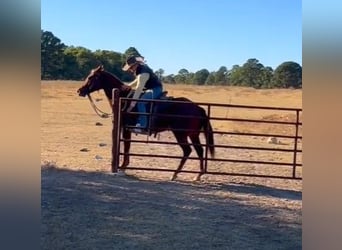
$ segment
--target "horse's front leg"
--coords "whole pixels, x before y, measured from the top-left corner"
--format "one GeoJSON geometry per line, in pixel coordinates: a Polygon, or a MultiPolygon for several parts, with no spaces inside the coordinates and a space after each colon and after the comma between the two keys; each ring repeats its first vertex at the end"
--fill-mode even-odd
{"type": "Polygon", "coordinates": [[[124,155],[123,162],[121,166],[121,169],[124,170],[129,164],[129,154],[131,143],[131,131],[130,131],[127,129],[123,129],[124,148],[124,155]]]}

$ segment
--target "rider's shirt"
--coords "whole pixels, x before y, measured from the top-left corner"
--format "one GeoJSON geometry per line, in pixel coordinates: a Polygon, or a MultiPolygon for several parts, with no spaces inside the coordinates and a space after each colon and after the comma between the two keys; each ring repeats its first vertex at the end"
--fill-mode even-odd
{"type": "Polygon", "coordinates": [[[144,86],[145,89],[152,89],[158,87],[162,87],[162,83],[161,82],[157,76],[152,70],[151,68],[150,68],[146,65],[139,64],[136,70],[136,76],[140,75],[138,74],[148,73],[149,75],[149,77],[144,86]]]}

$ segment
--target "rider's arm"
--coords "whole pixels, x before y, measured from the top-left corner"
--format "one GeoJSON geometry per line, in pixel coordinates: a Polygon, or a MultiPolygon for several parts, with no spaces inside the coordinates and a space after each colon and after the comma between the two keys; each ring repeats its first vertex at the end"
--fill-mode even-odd
{"type": "Polygon", "coordinates": [[[136,86],[138,81],[137,78],[133,80],[133,81],[128,84],[127,85],[133,88],[136,86]]]}
{"type": "Polygon", "coordinates": [[[138,99],[140,95],[141,94],[144,87],[150,76],[150,74],[148,73],[143,73],[138,75],[137,74],[136,81],[137,79],[137,84],[134,95],[133,94],[133,99],[138,99]]]}
{"type": "MultiPolygon", "coordinates": [[[[135,92],[132,98],[134,99],[138,99],[144,87],[150,76],[150,74],[148,73],[142,73],[138,75],[137,74],[136,81],[135,79],[137,85],[135,91],[135,92]]],[[[136,101],[132,101],[130,105],[130,106],[129,110],[133,109],[136,104],[136,101]]]]}

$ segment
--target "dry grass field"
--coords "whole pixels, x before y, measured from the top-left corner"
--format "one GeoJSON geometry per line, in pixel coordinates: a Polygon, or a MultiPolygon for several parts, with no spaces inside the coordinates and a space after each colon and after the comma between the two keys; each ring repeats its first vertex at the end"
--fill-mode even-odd
{"type": "MultiPolygon", "coordinates": [[[[179,181],[169,182],[171,173],[127,170],[127,176],[115,176],[109,174],[111,162],[111,137],[112,123],[111,119],[101,119],[93,111],[87,98],[79,97],[76,92],[83,82],[59,81],[42,81],[41,86],[41,155],[42,177],[42,249],[243,249],[301,249],[301,181],[231,176],[208,176],[204,175],[201,182],[192,182],[193,174],[179,174],[179,181]],[[95,126],[99,122],[103,126],[95,126]]],[[[196,102],[301,108],[302,104],[302,90],[256,90],[251,88],[175,85],[165,85],[170,96],[185,96],[196,102]]],[[[212,117],[226,117],[292,121],[296,118],[293,113],[231,108],[227,109],[212,108],[212,117]]],[[[274,125],[257,124],[252,126],[241,122],[214,121],[212,123],[215,131],[254,132],[283,134],[293,133],[293,129],[274,125]]],[[[257,154],[217,148],[216,155],[251,159],[258,158],[291,162],[293,155],[281,155],[275,152],[257,154]]],[[[259,146],[269,146],[264,138],[250,138],[217,135],[214,140],[218,144],[259,146]]],[[[157,153],[181,156],[180,148],[146,143],[132,145],[132,152],[157,153]]],[[[131,162],[132,166],[147,166],[175,169],[179,160],[139,157],[132,157],[131,162]]],[[[261,168],[253,165],[232,164],[219,162],[208,165],[215,171],[225,168],[250,173],[259,173],[261,168]]],[[[98,108],[108,112],[110,108],[102,91],[92,94],[98,108]]],[[[199,163],[195,160],[188,160],[184,169],[197,170],[199,163]]],[[[160,134],[160,139],[174,141],[173,137],[168,131],[160,134]]],[[[271,167],[265,172],[285,174],[287,170],[271,167]]],[[[277,147],[293,148],[292,142],[284,139],[277,147]]],[[[132,136],[141,140],[158,140],[141,136],[132,136]]],[[[300,154],[298,162],[302,161],[300,154]]]]}

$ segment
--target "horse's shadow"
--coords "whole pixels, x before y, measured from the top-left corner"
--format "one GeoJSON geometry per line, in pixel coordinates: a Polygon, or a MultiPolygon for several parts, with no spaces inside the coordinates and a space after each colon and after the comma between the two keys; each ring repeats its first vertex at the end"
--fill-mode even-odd
{"type": "MultiPolygon", "coordinates": [[[[178,180],[176,181],[166,181],[163,185],[173,185],[171,184],[178,185],[189,186],[206,189],[226,191],[234,193],[251,195],[258,196],[263,196],[297,201],[302,200],[302,191],[299,191],[266,186],[265,185],[246,183],[237,183],[233,182],[227,183],[218,183],[212,184],[214,183],[191,181],[178,180]]],[[[137,181],[141,181],[154,182],[153,180],[143,180],[136,176],[132,175],[125,175],[125,178],[137,181]]],[[[161,184],[163,182],[157,181],[161,184]]]]}

